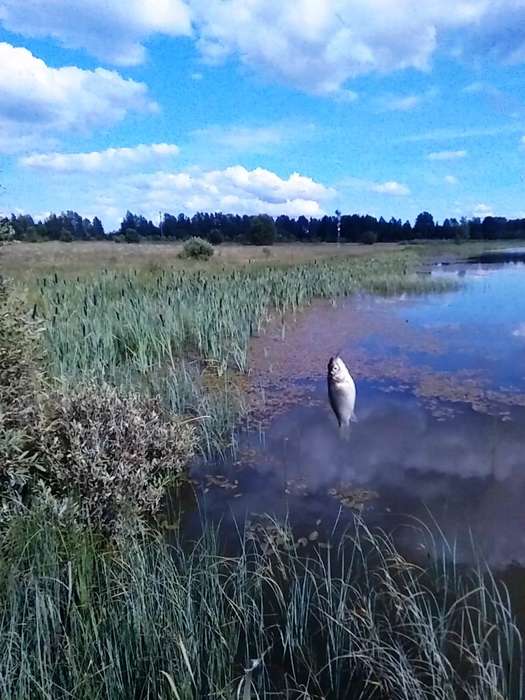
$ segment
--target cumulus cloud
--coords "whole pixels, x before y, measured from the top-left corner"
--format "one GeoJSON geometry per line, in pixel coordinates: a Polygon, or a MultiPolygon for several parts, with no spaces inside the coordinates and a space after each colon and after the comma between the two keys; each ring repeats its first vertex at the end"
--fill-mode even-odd
{"type": "Polygon", "coordinates": [[[473,207],[472,212],[473,216],[483,218],[487,216],[494,216],[493,210],[491,206],[484,203],[478,203],[473,207]]]}
{"type": "Polygon", "coordinates": [[[432,152],[427,155],[427,159],[433,161],[440,161],[460,159],[466,157],[468,151],[464,150],[446,150],[442,151],[432,152]]]}
{"type": "Polygon", "coordinates": [[[406,68],[427,69],[442,36],[456,29],[461,44],[469,46],[469,54],[474,50],[488,52],[513,63],[525,62],[525,40],[518,28],[525,24],[525,4],[520,0],[443,0],[439,2],[423,2],[417,0],[297,0],[286,2],[277,0],[106,0],[0,0],[0,20],[8,30],[32,37],[53,37],[67,47],[84,49],[102,60],[121,65],[135,65],[145,60],[144,43],[155,34],[193,36],[205,60],[214,63],[233,55],[259,73],[314,94],[354,95],[345,89],[345,82],[357,76],[372,73],[383,74],[406,68]]]}
{"type": "Polygon", "coordinates": [[[148,97],[146,85],[123,77],[116,72],[100,68],[93,70],[85,70],[72,66],[53,68],[24,48],[18,48],[6,43],[0,43],[0,129],[3,143],[27,147],[31,141],[67,130],[85,131],[119,122],[129,111],[152,111],[157,107],[148,97]]]}
{"type": "Polygon", "coordinates": [[[52,0],[0,0],[0,20],[8,30],[30,37],[53,37],[66,47],[84,49],[98,58],[119,65],[135,65],[145,60],[145,50],[142,42],[152,35],[158,33],[174,36],[191,34],[190,10],[184,0],[155,0],[147,2],[143,0],[52,0]]]}
{"type": "Polygon", "coordinates": [[[446,175],[444,178],[444,182],[449,185],[454,185],[458,184],[459,181],[457,177],[453,175],[446,175]]]}
{"type": "Polygon", "coordinates": [[[405,185],[396,181],[389,181],[382,183],[376,183],[371,187],[372,191],[383,194],[391,195],[396,196],[404,196],[410,194],[410,189],[405,185]]]}
{"type": "Polygon", "coordinates": [[[175,201],[177,208],[188,213],[199,211],[219,211],[243,214],[265,213],[276,216],[281,214],[315,216],[323,215],[323,203],[335,195],[335,191],[308,177],[295,173],[286,178],[282,178],[273,172],[262,168],[248,169],[238,165],[221,170],[203,171],[197,169],[177,172],[165,171],[127,176],[113,183],[109,195],[107,189],[94,195],[94,201],[111,226],[118,224],[118,218],[122,216],[122,201],[129,208],[150,217],[158,215],[159,210],[173,211],[175,201]]]}
{"type": "Polygon", "coordinates": [[[145,59],[144,41],[154,34],[188,35],[192,32],[205,59],[211,62],[218,62],[231,55],[237,56],[246,64],[258,71],[312,93],[325,94],[342,92],[347,79],[372,72],[384,73],[405,68],[426,69],[437,44],[438,33],[449,28],[469,26],[482,18],[487,0],[445,0],[441,3],[422,3],[417,0],[327,0],[297,0],[290,2],[275,0],[159,0],[147,3],[141,0],[43,0],[0,0],[0,18],[7,29],[28,36],[52,36],[68,47],[85,49],[99,58],[121,65],[135,65],[145,59]]]}
{"type": "Polygon", "coordinates": [[[59,152],[34,154],[20,158],[19,162],[26,167],[61,173],[84,172],[89,173],[120,170],[174,156],[179,153],[179,147],[173,144],[161,143],[148,145],[143,144],[133,147],[109,148],[104,150],[80,153],[63,153],[59,152]]]}

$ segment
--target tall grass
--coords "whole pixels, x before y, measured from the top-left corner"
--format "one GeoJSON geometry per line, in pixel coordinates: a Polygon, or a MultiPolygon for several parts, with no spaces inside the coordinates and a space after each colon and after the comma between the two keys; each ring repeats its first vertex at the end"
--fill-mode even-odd
{"type": "Polygon", "coordinates": [[[312,550],[308,556],[298,554],[289,527],[272,522],[271,530],[282,534],[269,545],[241,534],[229,556],[219,544],[220,532],[207,526],[199,540],[191,545],[165,543],[160,537],[132,539],[121,549],[105,551],[83,531],[58,525],[56,518],[37,510],[12,522],[3,546],[13,565],[0,587],[0,694],[7,699],[61,698],[122,700],[132,698],[351,698],[357,700],[495,700],[521,698],[521,642],[510,613],[506,594],[482,566],[466,577],[439,552],[433,570],[426,572],[405,560],[385,534],[371,531],[358,519],[353,530],[335,541],[333,551],[312,550]]]}
{"type": "Polygon", "coordinates": [[[286,267],[271,266],[203,271],[163,271],[118,273],[106,271],[76,280],[55,275],[38,279],[33,287],[34,315],[45,322],[45,338],[52,375],[68,382],[94,377],[166,397],[174,411],[209,416],[202,424],[205,444],[217,446],[222,436],[231,434],[240,409],[240,395],[230,372],[245,372],[249,337],[262,328],[271,313],[283,314],[308,304],[315,297],[332,297],[366,291],[388,295],[403,292],[439,291],[449,287],[446,281],[414,274],[417,255],[393,254],[375,259],[343,259],[286,267]],[[211,386],[205,382],[211,373],[216,377],[211,386]]]}

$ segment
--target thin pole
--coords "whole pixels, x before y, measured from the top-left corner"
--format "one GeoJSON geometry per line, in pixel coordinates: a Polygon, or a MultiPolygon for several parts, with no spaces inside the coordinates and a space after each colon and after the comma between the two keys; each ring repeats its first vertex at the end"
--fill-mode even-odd
{"type": "Polygon", "coordinates": [[[335,212],[337,219],[337,245],[339,248],[340,244],[341,224],[341,213],[338,209],[335,212]]]}

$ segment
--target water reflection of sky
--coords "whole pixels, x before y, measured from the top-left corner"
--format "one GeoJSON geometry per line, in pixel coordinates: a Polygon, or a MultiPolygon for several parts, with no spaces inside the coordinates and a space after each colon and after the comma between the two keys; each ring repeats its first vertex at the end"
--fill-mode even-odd
{"type": "Polygon", "coordinates": [[[476,400],[459,401],[453,389],[462,382],[469,386],[469,375],[456,370],[482,370],[486,381],[525,392],[525,339],[519,330],[525,322],[525,266],[515,265],[504,267],[449,268],[436,274],[461,274],[465,283],[460,292],[392,302],[369,298],[355,299],[334,309],[327,306],[311,307],[282,339],[279,332],[262,339],[261,363],[254,357],[254,368],[273,403],[263,434],[251,432],[240,434],[241,456],[228,464],[215,465],[237,488],[207,488],[202,503],[207,512],[223,519],[227,513],[240,520],[253,513],[289,514],[300,533],[333,521],[341,504],[333,493],[348,488],[375,491],[379,497],[366,503],[365,511],[371,522],[394,527],[412,516],[427,520],[431,511],[450,540],[458,539],[460,556],[468,560],[471,536],[492,565],[501,569],[514,562],[525,566],[525,406],[513,406],[494,415],[476,409],[476,400]],[[326,398],[325,356],[336,342],[357,378],[357,425],[353,425],[349,442],[342,441],[326,398]],[[433,369],[443,373],[435,386],[448,388],[441,396],[433,389],[424,401],[417,387],[433,369]],[[449,382],[442,384],[446,371],[449,382]]]}
{"type": "Polygon", "coordinates": [[[503,266],[479,265],[453,269],[445,268],[446,272],[439,271],[435,274],[461,276],[464,286],[461,291],[443,295],[432,295],[398,311],[409,323],[431,331],[443,339],[447,347],[447,353],[440,356],[424,357],[425,362],[437,369],[472,369],[483,370],[492,385],[501,385],[522,390],[525,385],[525,265],[520,263],[503,266]]]}

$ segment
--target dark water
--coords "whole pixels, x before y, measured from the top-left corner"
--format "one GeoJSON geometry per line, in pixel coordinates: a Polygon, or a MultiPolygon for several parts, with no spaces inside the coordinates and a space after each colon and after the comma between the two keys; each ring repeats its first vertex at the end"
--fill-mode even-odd
{"type": "Polygon", "coordinates": [[[369,522],[399,533],[403,546],[413,551],[422,546],[416,531],[400,527],[415,518],[433,526],[436,521],[449,541],[457,543],[457,560],[467,563],[472,560],[473,544],[511,587],[516,609],[525,608],[525,447],[525,264],[473,263],[434,268],[433,274],[459,277],[463,284],[461,290],[441,295],[383,300],[370,297],[353,298],[337,304],[318,303],[254,341],[252,349],[254,419],[239,435],[239,452],[234,461],[196,467],[194,475],[200,484],[200,511],[223,521],[239,522],[265,512],[289,517],[297,537],[317,533],[320,541],[327,539],[335,518],[343,520],[358,508],[369,522]],[[326,399],[326,361],[338,349],[356,380],[358,424],[353,425],[348,441],[342,440],[326,399]]]}

